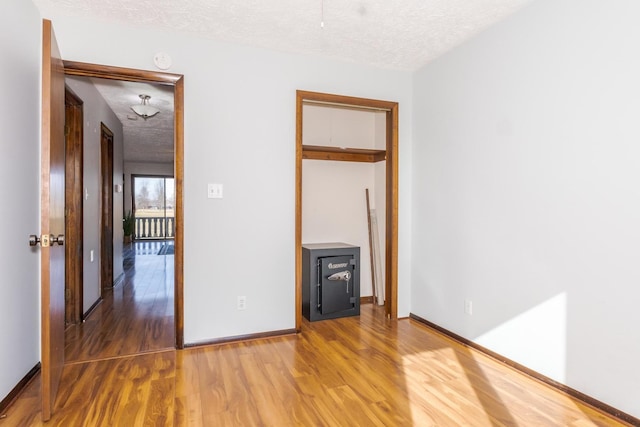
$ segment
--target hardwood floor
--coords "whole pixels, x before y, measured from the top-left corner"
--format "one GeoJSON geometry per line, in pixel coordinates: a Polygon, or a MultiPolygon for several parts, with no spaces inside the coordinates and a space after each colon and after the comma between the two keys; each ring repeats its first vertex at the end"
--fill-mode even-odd
{"type": "MultiPolygon", "coordinates": [[[[115,329],[122,337],[111,334],[109,340],[83,336],[90,348],[65,366],[53,417],[48,426],[446,426],[621,426],[626,425],[473,350],[462,346],[424,325],[409,319],[392,321],[385,318],[383,308],[368,304],[361,306],[361,316],[314,322],[303,321],[301,334],[181,350],[151,350],[154,326],[139,328],[147,332],[146,354],[124,355],[136,345],[117,345],[115,341],[130,339],[125,326],[115,329]],[[84,356],[99,355],[99,360],[82,362],[84,356]],[[101,341],[111,341],[99,350],[101,341]]],[[[41,426],[38,376],[0,421],[0,426],[41,426]]],[[[164,290],[123,290],[121,294],[140,293],[144,311],[159,303],[164,290]]],[[[99,327],[86,330],[86,335],[101,334],[99,327]]],[[[138,277],[144,276],[142,265],[135,265],[138,277]]],[[[112,319],[102,308],[101,318],[112,319]]],[[[135,288],[135,279],[123,284],[135,288]]]]}
{"type": "Polygon", "coordinates": [[[69,363],[129,355],[152,351],[174,348],[174,319],[173,315],[174,265],[172,255],[157,255],[173,242],[151,241],[141,241],[126,246],[123,254],[125,275],[123,282],[105,293],[102,301],[83,323],[68,327],[65,336],[65,362],[69,363]]]}

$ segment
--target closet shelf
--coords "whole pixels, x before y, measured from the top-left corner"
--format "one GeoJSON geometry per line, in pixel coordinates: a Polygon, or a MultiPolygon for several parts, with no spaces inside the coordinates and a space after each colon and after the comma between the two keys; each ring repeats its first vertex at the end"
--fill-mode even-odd
{"type": "Polygon", "coordinates": [[[363,149],[353,148],[345,148],[324,146],[308,145],[302,145],[302,159],[323,160],[341,161],[364,162],[368,162],[372,163],[386,160],[386,150],[363,149]]]}

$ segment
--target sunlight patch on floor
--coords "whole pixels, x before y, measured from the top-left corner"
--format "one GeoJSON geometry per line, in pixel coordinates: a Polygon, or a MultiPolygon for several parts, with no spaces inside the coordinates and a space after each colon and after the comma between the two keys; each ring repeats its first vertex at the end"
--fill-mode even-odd
{"type": "Polygon", "coordinates": [[[491,420],[477,396],[466,369],[459,361],[456,353],[452,348],[444,347],[435,350],[405,355],[402,363],[413,425],[428,426],[455,425],[468,425],[470,413],[472,414],[474,426],[493,426],[491,420]]]}

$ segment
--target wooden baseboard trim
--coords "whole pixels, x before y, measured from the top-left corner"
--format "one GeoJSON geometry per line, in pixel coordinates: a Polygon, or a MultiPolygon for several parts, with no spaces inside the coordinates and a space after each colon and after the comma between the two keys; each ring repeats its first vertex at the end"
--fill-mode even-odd
{"type": "Polygon", "coordinates": [[[22,392],[36,375],[40,372],[41,365],[39,361],[19,382],[0,403],[0,418],[3,418],[4,413],[6,410],[22,392]]]}
{"type": "Polygon", "coordinates": [[[97,307],[103,300],[101,296],[83,315],[81,321],[83,321],[84,322],[97,307]]]}
{"type": "Polygon", "coordinates": [[[189,348],[207,346],[218,345],[239,342],[249,341],[268,338],[278,337],[290,335],[294,335],[298,332],[294,329],[285,329],[287,330],[282,330],[251,334],[234,336],[211,340],[185,344],[184,347],[189,348]]]}
{"type": "Polygon", "coordinates": [[[363,296],[365,297],[360,297],[360,303],[361,305],[366,304],[373,304],[374,299],[373,296],[363,296]]]}
{"type": "Polygon", "coordinates": [[[460,344],[478,351],[493,359],[518,371],[526,375],[576,399],[583,403],[633,426],[640,426],[640,419],[619,410],[611,406],[537,372],[503,356],[476,343],[452,332],[417,315],[410,313],[410,319],[422,324],[460,344]]]}

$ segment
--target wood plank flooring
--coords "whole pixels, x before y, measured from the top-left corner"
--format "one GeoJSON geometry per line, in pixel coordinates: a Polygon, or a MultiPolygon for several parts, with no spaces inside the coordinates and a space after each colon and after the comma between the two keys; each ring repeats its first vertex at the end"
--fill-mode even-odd
{"type": "Polygon", "coordinates": [[[136,354],[144,352],[175,348],[173,307],[174,280],[173,255],[157,255],[165,246],[174,243],[158,241],[141,241],[126,246],[124,253],[124,281],[105,294],[103,300],[83,323],[67,328],[65,339],[65,361],[69,363],[136,354]]]}
{"type": "MultiPolygon", "coordinates": [[[[477,352],[462,346],[419,323],[408,319],[393,321],[386,319],[382,308],[368,304],[361,306],[361,316],[308,323],[304,321],[301,334],[181,350],[150,350],[150,343],[140,355],[125,355],[124,346],[113,342],[130,338],[112,335],[102,354],[93,343],[101,340],[85,337],[91,350],[76,351],[78,358],[65,366],[54,414],[48,426],[489,426],[621,426],[626,425],[477,352]],[[81,358],[99,354],[99,360],[83,362],[81,358]]],[[[38,377],[0,420],[0,426],[42,426],[39,405],[39,381],[38,377]]],[[[129,289],[122,291],[152,295],[158,306],[162,291],[129,289]]],[[[86,331],[87,335],[105,333],[96,327],[86,331]]],[[[124,285],[135,288],[135,279],[124,285]]],[[[136,265],[137,274],[142,275],[142,266],[136,265]]],[[[123,327],[116,330],[126,335],[127,329],[123,327]]],[[[152,332],[144,340],[153,341],[152,332]]]]}

